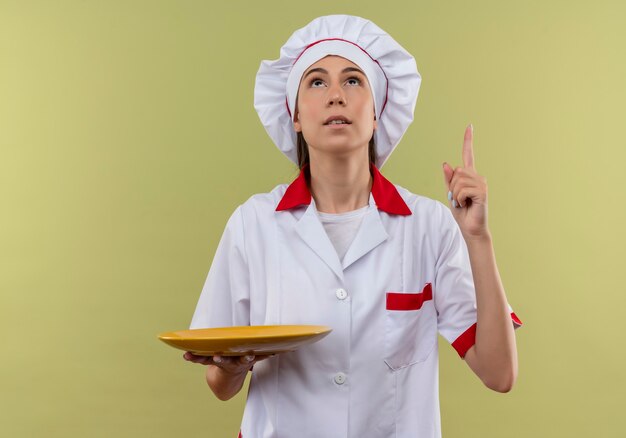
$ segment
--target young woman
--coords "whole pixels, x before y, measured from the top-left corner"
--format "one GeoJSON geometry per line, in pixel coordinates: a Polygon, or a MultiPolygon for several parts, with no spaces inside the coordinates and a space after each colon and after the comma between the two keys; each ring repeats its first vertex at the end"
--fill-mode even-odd
{"type": "Polygon", "coordinates": [[[191,328],[245,325],[298,324],[328,325],[334,329],[325,339],[293,352],[266,357],[200,357],[185,352],[185,359],[207,365],[206,381],[218,398],[225,401],[239,392],[249,370],[253,370],[240,437],[441,437],[438,392],[438,333],[447,339],[487,387],[500,392],[509,392],[518,374],[514,329],[522,325],[509,306],[498,274],[487,218],[487,184],[474,168],[471,125],[465,132],[462,167],[442,167],[450,208],[437,201],[413,193],[386,180],[379,170],[400,140],[411,121],[421,79],[412,56],[376,25],[359,17],[336,15],[318,18],[292,35],[281,51],[281,59],[261,64],[255,88],[255,106],[267,131],[282,152],[299,165],[300,175],[289,185],[281,184],[269,193],[254,195],[234,211],[225,229],[191,323],[191,328]]]}

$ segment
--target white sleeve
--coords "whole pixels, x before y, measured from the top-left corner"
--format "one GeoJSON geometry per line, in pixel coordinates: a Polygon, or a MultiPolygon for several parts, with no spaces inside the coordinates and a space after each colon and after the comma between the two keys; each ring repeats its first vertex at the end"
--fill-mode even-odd
{"type": "Polygon", "coordinates": [[[249,296],[250,290],[248,264],[245,249],[243,222],[241,207],[240,205],[230,217],[228,221],[220,241],[199,299],[190,325],[190,329],[203,328],[250,325],[250,313],[249,296]]]}
{"type": "MultiPolygon", "coordinates": [[[[477,313],[476,296],[468,249],[460,229],[449,208],[439,202],[442,213],[440,217],[440,251],[436,264],[436,273],[433,293],[438,317],[437,323],[439,332],[455,349],[462,359],[469,348],[475,344],[477,313]]],[[[508,305],[515,330],[523,323],[518,319],[510,305],[508,305]]]]}

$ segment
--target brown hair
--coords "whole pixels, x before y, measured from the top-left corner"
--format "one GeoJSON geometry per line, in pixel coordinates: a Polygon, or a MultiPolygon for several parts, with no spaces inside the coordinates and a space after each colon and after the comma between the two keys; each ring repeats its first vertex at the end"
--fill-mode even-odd
{"type": "MultiPolygon", "coordinates": [[[[305,140],[302,132],[297,132],[297,156],[299,169],[302,169],[305,165],[309,164],[309,160],[308,145],[305,140]]],[[[375,163],[376,157],[376,150],[374,138],[374,134],[369,142],[369,146],[368,151],[370,164],[375,163]]]]}

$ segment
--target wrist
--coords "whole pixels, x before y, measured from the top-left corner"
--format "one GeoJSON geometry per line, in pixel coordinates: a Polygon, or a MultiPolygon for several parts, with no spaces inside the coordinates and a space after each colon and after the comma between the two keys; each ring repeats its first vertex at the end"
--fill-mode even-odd
{"type": "Polygon", "coordinates": [[[234,369],[230,370],[216,365],[217,369],[217,372],[221,377],[229,379],[236,379],[241,377],[245,377],[250,369],[251,368],[239,369],[234,369]]]}
{"type": "Polygon", "coordinates": [[[474,235],[463,235],[465,241],[468,246],[473,245],[479,245],[492,244],[492,236],[489,230],[485,230],[487,231],[474,235]]]}

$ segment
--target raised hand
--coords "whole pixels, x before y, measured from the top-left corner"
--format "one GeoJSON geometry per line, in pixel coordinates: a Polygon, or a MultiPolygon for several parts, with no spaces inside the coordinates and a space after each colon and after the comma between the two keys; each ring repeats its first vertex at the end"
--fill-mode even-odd
{"type": "Polygon", "coordinates": [[[453,216],[457,222],[465,239],[481,238],[489,235],[487,219],[487,179],[476,172],[474,164],[473,141],[473,127],[470,123],[465,131],[462,153],[464,166],[453,168],[446,162],[443,163],[444,178],[448,192],[448,198],[453,216]]]}

